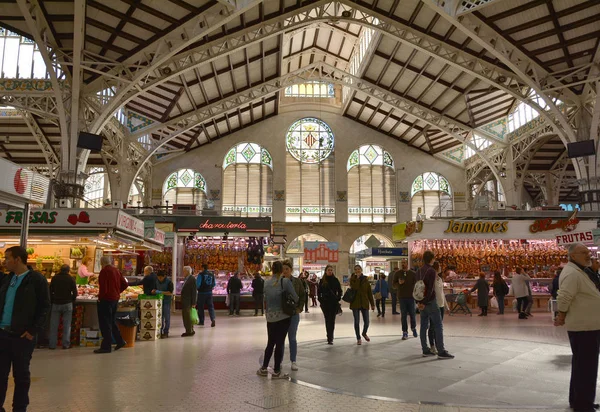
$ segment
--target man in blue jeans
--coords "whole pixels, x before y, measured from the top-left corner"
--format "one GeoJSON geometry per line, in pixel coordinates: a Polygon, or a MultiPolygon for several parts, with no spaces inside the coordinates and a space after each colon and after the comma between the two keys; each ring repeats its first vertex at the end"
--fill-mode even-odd
{"type": "Polygon", "coordinates": [[[403,260],[401,270],[397,271],[394,278],[395,282],[396,291],[400,305],[402,327],[403,335],[402,340],[408,340],[408,317],[410,317],[411,329],[415,338],[417,338],[418,334],[416,330],[416,312],[415,301],[413,297],[413,293],[415,282],[415,272],[411,270],[408,270],[408,262],[403,260]]]}
{"type": "Polygon", "coordinates": [[[438,359],[452,359],[455,357],[444,349],[443,334],[443,329],[441,315],[436,299],[435,284],[437,274],[435,270],[432,266],[434,259],[434,253],[428,250],[424,253],[423,258],[424,264],[419,271],[416,278],[416,285],[415,290],[419,289],[421,280],[424,284],[423,298],[417,301],[418,307],[420,311],[421,325],[421,342],[423,353],[423,357],[435,356],[428,346],[427,337],[427,333],[429,326],[430,320],[435,333],[435,341],[438,354],[438,359]]]}
{"type": "Polygon", "coordinates": [[[208,271],[208,265],[204,264],[203,267],[203,272],[199,273],[196,282],[198,294],[197,305],[196,307],[199,315],[199,325],[203,327],[205,318],[204,311],[205,304],[208,308],[209,315],[211,320],[211,327],[215,327],[215,315],[213,299],[213,290],[215,286],[215,277],[213,273],[208,271]]]}

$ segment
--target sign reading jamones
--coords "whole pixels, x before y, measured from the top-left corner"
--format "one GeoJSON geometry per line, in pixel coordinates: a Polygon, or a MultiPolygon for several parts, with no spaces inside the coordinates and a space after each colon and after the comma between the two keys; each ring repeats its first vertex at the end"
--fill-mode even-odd
{"type": "Polygon", "coordinates": [[[509,221],[461,221],[449,220],[447,229],[443,233],[474,233],[478,234],[497,233],[504,233],[508,231],[509,221]]]}

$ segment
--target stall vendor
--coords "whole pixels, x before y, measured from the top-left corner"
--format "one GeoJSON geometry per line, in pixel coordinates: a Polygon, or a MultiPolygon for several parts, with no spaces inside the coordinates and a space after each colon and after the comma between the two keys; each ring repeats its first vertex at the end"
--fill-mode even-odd
{"type": "Polygon", "coordinates": [[[78,272],[76,278],[76,284],[79,285],[87,285],[89,282],[89,277],[90,277],[95,274],[94,273],[89,271],[88,265],[89,265],[92,260],[90,257],[84,257],[80,266],[78,269],[78,272]]]}
{"type": "Polygon", "coordinates": [[[157,292],[163,295],[162,323],[161,338],[168,338],[169,334],[170,322],[171,305],[174,288],[173,282],[167,276],[167,272],[164,270],[159,270],[157,274],[157,292]]]}

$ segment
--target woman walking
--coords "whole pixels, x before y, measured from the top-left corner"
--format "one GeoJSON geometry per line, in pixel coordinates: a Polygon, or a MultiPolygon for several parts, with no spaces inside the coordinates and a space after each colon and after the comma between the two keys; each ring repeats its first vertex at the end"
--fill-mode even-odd
{"type": "Polygon", "coordinates": [[[268,366],[275,348],[275,359],[274,372],[271,379],[288,378],[288,375],[281,372],[281,363],[283,359],[285,341],[291,322],[291,317],[283,312],[283,292],[285,291],[294,298],[297,303],[298,297],[290,280],[283,278],[282,274],[283,270],[283,265],[281,261],[277,261],[272,264],[273,275],[273,279],[265,282],[265,289],[266,313],[268,340],[264,355],[263,365],[256,373],[260,376],[268,377],[268,366]]]}
{"type": "MultiPolygon", "coordinates": [[[[300,278],[302,282],[304,289],[306,297],[307,296],[309,295],[309,284],[308,282],[309,274],[307,271],[303,271],[300,276],[300,278]]],[[[308,306],[308,299],[305,299],[305,313],[309,313],[308,306]]]]}
{"type": "Polygon", "coordinates": [[[375,308],[375,305],[372,290],[369,282],[362,272],[362,268],[359,264],[354,267],[354,273],[350,280],[350,286],[355,292],[355,296],[350,306],[352,310],[354,319],[354,327],[357,340],[357,345],[361,345],[362,343],[360,331],[360,317],[362,313],[364,326],[363,327],[362,336],[367,342],[371,342],[367,334],[369,323],[369,314],[368,310],[370,305],[372,312],[375,308]]]}
{"type": "Polygon", "coordinates": [[[334,332],[336,316],[340,306],[340,302],[342,295],[342,291],[340,282],[334,274],[333,268],[331,265],[327,265],[324,272],[324,275],[321,280],[318,287],[318,298],[325,320],[327,342],[329,345],[333,345],[334,332]]]}
{"type": "Polygon", "coordinates": [[[388,285],[385,274],[381,274],[379,279],[376,284],[375,288],[373,292],[376,298],[376,305],[378,313],[377,317],[385,317],[385,304],[388,297],[388,285]]]}
{"type": "Polygon", "coordinates": [[[283,277],[291,281],[295,291],[298,297],[295,314],[291,318],[290,326],[288,332],[288,337],[290,349],[290,358],[292,371],[297,371],[298,367],[296,362],[297,354],[297,335],[300,319],[299,313],[302,313],[305,301],[307,299],[302,281],[298,278],[293,277],[292,274],[293,268],[291,263],[287,260],[283,262],[283,277]]]}
{"type": "Polygon", "coordinates": [[[308,280],[309,290],[309,295],[311,299],[312,302],[311,307],[317,307],[317,298],[318,280],[317,276],[313,274],[308,280]]]}
{"type": "MultiPolygon", "coordinates": [[[[432,268],[436,271],[437,275],[435,283],[435,287],[436,301],[439,307],[442,323],[443,323],[444,316],[446,303],[446,300],[443,288],[443,280],[448,271],[448,269],[445,270],[443,276],[440,269],[440,265],[437,261],[432,264],[432,268]]],[[[435,331],[433,325],[432,319],[430,317],[430,326],[428,331],[428,335],[430,346],[430,350],[437,355],[437,351],[435,337],[435,331]]]]}
{"type": "Polygon", "coordinates": [[[509,293],[509,288],[506,282],[502,277],[500,271],[494,271],[494,278],[492,286],[493,286],[493,293],[498,303],[498,311],[497,315],[504,315],[504,311],[505,307],[504,300],[505,296],[509,293]]]}
{"type": "Polygon", "coordinates": [[[477,316],[487,316],[488,303],[489,297],[489,291],[490,287],[485,278],[485,273],[481,272],[478,280],[474,286],[470,291],[471,292],[477,290],[477,294],[478,304],[482,312],[477,316]]]}

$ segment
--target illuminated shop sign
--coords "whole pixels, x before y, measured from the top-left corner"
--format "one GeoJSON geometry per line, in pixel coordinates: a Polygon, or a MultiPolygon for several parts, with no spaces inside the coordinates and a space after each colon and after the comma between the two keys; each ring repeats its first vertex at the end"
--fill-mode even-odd
{"type": "Polygon", "coordinates": [[[479,234],[492,233],[504,233],[508,231],[508,221],[459,221],[449,220],[447,229],[443,233],[475,233],[479,234]]]}
{"type": "Polygon", "coordinates": [[[260,235],[264,236],[265,233],[271,234],[271,217],[255,218],[227,217],[176,217],[176,222],[177,232],[219,233],[221,234],[225,232],[234,233],[244,233],[260,235]]]}

